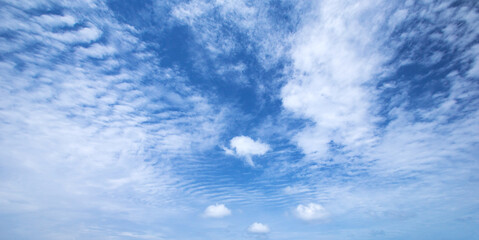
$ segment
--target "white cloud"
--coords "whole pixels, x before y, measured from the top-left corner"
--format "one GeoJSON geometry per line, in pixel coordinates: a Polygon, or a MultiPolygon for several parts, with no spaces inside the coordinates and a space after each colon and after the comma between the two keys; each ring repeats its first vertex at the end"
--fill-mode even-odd
{"type": "Polygon", "coordinates": [[[203,214],[205,217],[214,218],[223,218],[223,217],[231,215],[231,210],[227,208],[224,204],[214,204],[216,205],[211,205],[206,208],[203,214]]]}
{"type": "MultiPolygon", "coordinates": [[[[311,120],[311,124],[298,133],[292,140],[301,148],[308,158],[329,160],[345,168],[344,173],[347,177],[331,174],[330,170],[317,170],[330,162],[325,161],[306,170],[311,179],[328,179],[321,183],[311,183],[309,187],[329,209],[325,210],[321,205],[300,205],[293,210],[297,217],[306,221],[319,220],[337,213],[352,214],[359,209],[378,215],[408,205],[399,215],[414,215],[416,209],[430,209],[430,199],[453,198],[463,209],[467,209],[466,199],[472,199],[469,192],[474,184],[469,181],[477,167],[475,161],[478,150],[477,124],[477,100],[479,95],[477,82],[466,77],[474,77],[477,69],[477,46],[472,39],[477,38],[477,27],[467,20],[460,26],[456,24],[463,17],[478,14],[467,7],[449,7],[448,3],[427,5],[424,9],[392,10],[388,5],[390,1],[364,1],[360,3],[343,5],[342,1],[329,2],[323,0],[324,5],[314,9],[311,17],[295,36],[291,51],[295,72],[282,90],[283,106],[297,116],[311,120]],[[446,69],[452,69],[447,77],[438,76],[421,79],[429,83],[441,83],[447,90],[435,92],[431,99],[432,106],[413,102],[414,94],[409,93],[409,80],[394,75],[382,66],[391,55],[385,45],[399,46],[408,45],[412,42],[422,47],[420,42],[432,36],[426,33],[442,28],[433,43],[455,50],[460,56],[455,57],[446,52],[424,54],[424,49],[411,50],[412,54],[422,55],[420,60],[398,54],[407,59],[396,62],[393,68],[398,69],[406,62],[423,66],[439,62],[447,65],[438,69],[427,69],[429,75],[446,69]],[[428,20],[430,24],[418,25],[400,35],[400,40],[388,37],[395,28],[410,17],[428,20]],[[394,79],[382,87],[390,88],[383,92],[375,88],[384,75],[394,79]],[[330,141],[341,144],[345,153],[330,151],[330,141]],[[395,96],[386,102],[382,102],[381,93],[394,92],[395,96]],[[378,117],[390,120],[384,127],[376,122],[378,117]],[[376,109],[387,106],[391,108],[385,113],[378,113],[376,109]],[[378,27],[378,23],[388,22],[388,26],[378,27]],[[400,189],[388,190],[399,183],[400,189]],[[457,64],[463,64],[466,68],[457,69],[457,64]],[[383,39],[395,39],[385,44],[383,39]],[[363,18],[364,14],[371,16],[363,18]],[[394,17],[388,21],[388,16],[394,17]]],[[[429,87],[420,96],[428,100],[428,90],[437,90],[429,87]]],[[[441,200],[436,200],[435,204],[440,204],[441,200]]]]}
{"type": "Polygon", "coordinates": [[[62,16],[58,15],[50,15],[46,14],[35,18],[40,24],[46,26],[51,27],[64,26],[64,25],[68,26],[72,26],[76,23],[76,19],[73,16],[69,15],[62,16]]]}
{"type": "Polygon", "coordinates": [[[269,145],[261,142],[260,140],[256,141],[250,138],[251,137],[242,136],[238,136],[233,138],[230,140],[230,146],[234,149],[235,149],[236,154],[241,155],[239,156],[256,155],[262,155],[269,151],[270,149],[269,145]]]}
{"type": "Polygon", "coordinates": [[[248,231],[252,233],[263,234],[269,233],[270,231],[269,227],[266,225],[262,223],[255,222],[248,227],[248,231]]]}
{"type": "Polygon", "coordinates": [[[368,88],[364,85],[381,71],[381,63],[386,59],[381,49],[376,23],[384,21],[387,17],[388,8],[387,4],[376,1],[364,1],[353,4],[346,1],[323,1],[314,8],[310,17],[305,20],[303,26],[294,37],[291,52],[295,73],[281,91],[283,106],[297,116],[313,120],[314,124],[307,127],[296,136],[294,140],[308,156],[318,160],[328,157],[328,145],[331,141],[343,145],[350,149],[371,145],[375,140],[373,132],[374,118],[371,113],[372,103],[374,99],[374,90],[368,88]]]}
{"type": "Polygon", "coordinates": [[[87,48],[83,47],[79,47],[77,51],[81,56],[90,57],[101,58],[112,55],[116,53],[116,48],[112,46],[107,46],[95,43],[88,47],[87,48]]]}
{"type": "Polygon", "coordinates": [[[270,150],[270,146],[267,144],[260,141],[256,141],[246,136],[238,136],[230,139],[230,145],[231,149],[224,147],[223,148],[228,155],[233,153],[240,157],[244,157],[247,163],[251,166],[256,166],[252,160],[252,156],[257,155],[263,155],[270,150]]]}
{"type": "Polygon", "coordinates": [[[324,219],[329,216],[326,210],[323,206],[315,203],[310,203],[306,205],[299,204],[295,209],[294,212],[297,217],[305,221],[311,221],[324,219]]]}
{"type": "Polygon", "coordinates": [[[224,146],[222,146],[220,147],[224,150],[225,154],[230,155],[235,155],[235,154],[234,150],[228,148],[224,146]]]}

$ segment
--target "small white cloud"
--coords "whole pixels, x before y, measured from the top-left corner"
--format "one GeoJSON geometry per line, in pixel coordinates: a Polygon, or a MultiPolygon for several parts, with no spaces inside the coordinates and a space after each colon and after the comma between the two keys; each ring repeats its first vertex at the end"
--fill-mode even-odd
{"type": "Polygon", "coordinates": [[[295,211],[295,215],[299,218],[305,221],[311,221],[318,220],[326,218],[328,214],[325,208],[319,204],[311,203],[305,205],[300,204],[296,207],[295,211]]]}
{"type": "Polygon", "coordinates": [[[231,215],[231,210],[227,208],[224,204],[214,204],[216,205],[211,205],[206,208],[204,212],[204,216],[206,217],[215,218],[220,218],[231,215]]]}
{"type": "Polygon", "coordinates": [[[237,154],[242,156],[251,155],[262,155],[266,153],[270,148],[268,144],[263,143],[259,141],[255,141],[249,137],[243,136],[238,136],[231,139],[230,144],[232,148],[234,148],[237,154]]]}
{"type": "Polygon", "coordinates": [[[252,233],[264,234],[270,232],[270,230],[268,226],[264,224],[256,222],[249,226],[248,231],[252,233]]]}
{"type": "Polygon", "coordinates": [[[241,157],[244,157],[246,161],[250,166],[254,166],[254,162],[252,160],[252,156],[257,155],[263,155],[270,150],[270,146],[267,144],[260,141],[256,141],[246,136],[238,136],[230,139],[230,145],[231,149],[224,147],[223,148],[226,154],[234,154],[241,157]]]}

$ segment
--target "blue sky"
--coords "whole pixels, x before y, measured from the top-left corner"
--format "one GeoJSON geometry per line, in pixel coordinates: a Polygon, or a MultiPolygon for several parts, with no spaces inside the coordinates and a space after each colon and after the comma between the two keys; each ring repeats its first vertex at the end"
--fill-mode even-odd
{"type": "Polygon", "coordinates": [[[0,0],[0,239],[141,239],[174,240],[216,239],[305,239],[479,239],[479,5],[474,1],[425,0],[389,1],[371,0],[357,1],[335,0],[308,1],[178,0],[114,0],[108,1],[0,0]]]}

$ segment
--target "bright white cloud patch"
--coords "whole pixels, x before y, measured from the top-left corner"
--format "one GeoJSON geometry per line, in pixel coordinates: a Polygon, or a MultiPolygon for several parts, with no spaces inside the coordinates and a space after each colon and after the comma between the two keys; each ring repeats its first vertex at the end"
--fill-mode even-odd
{"type": "Polygon", "coordinates": [[[266,225],[262,223],[261,223],[256,222],[249,226],[248,231],[252,233],[256,233],[261,234],[269,233],[270,231],[269,227],[266,225]]]}
{"type": "Polygon", "coordinates": [[[325,218],[329,215],[328,214],[326,210],[323,206],[314,203],[310,203],[306,205],[299,204],[294,211],[296,216],[301,219],[305,221],[309,221],[320,220],[325,218]]]}
{"type": "Polygon", "coordinates": [[[255,141],[249,137],[243,136],[237,136],[239,137],[234,137],[230,142],[231,147],[234,148],[236,153],[241,156],[254,155],[262,155],[269,151],[270,149],[269,145],[261,142],[259,140],[255,141]]]}
{"type": "Polygon", "coordinates": [[[255,155],[263,155],[270,150],[270,146],[267,144],[260,141],[256,141],[246,136],[238,136],[230,139],[230,145],[231,149],[224,147],[226,154],[235,154],[241,157],[245,158],[247,164],[251,166],[255,166],[253,161],[251,157],[255,155]]]}
{"type": "Polygon", "coordinates": [[[231,215],[231,210],[227,208],[224,204],[214,204],[216,205],[211,205],[206,208],[204,212],[204,216],[206,217],[213,218],[220,218],[231,215]]]}
{"type": "Polygon", "coordinates": [[[313,120],[314,124],[308,127],[293,138],[308,156],[316,159],[327,157],[330,142],[333,141],[352,149],[371,144],[374,140],[373,131],[373,118],[370,113],[371,103],[374,99],[374,91],[364,86],[374,75],[381,71],[381,64],[385,58],[381,52],[381,45],[376,42],[378,29],[374,27],[376,23],[386,21],[387,4],[366,1],[355,4],[343,1],[322,1],[295,36],[291,53],[296,73],[283,88],[281,94],[284,107],[300,117],[304,117],[313,120]],[[370,11],[379,7],[386,9],[385,11],[370,11]]]}

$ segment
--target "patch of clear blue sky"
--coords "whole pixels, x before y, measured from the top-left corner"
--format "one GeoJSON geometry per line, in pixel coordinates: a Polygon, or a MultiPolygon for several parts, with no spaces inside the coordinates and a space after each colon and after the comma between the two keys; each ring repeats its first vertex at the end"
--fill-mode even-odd
{"type": "MultiPolygon", "coordinates": [[[[269,119],[275,119],[282,111],[281,101],[278,96],[282,83],[277,80],[283,78],[284,66],[290,59],[282,59],[267,70],[259,63],[256,55],[259,50],[255,42],[228,22],[224,22],[219,29],[222,33],[233,37],[238,47],[229,54],[222,54],[213,58],[205,47],[198,44],[196,37],[190,26],[181,23],[168,21],[162,15],[155,15],[151,9],[159,7],[150,1],[109,1],[108,5],[113,10],[120,21],[132,25],[139,30],[141,39],[147,43],[147,48],[160,58],[159,64],[163,67],[174,68],[187,78],[188,84],[198,89],[204,94],[211,97],[212,101],[220,105],[232,105],[239,111],[236,118],[232,118],[228,125],[228,131],[224,133],[224,140],[239,135],[254,136],[257,129],[263,122],[269,119]],[[239,63],[245,64],[245,70],[240,75],[236,73],[224,74],[217,73],[216,69],[220,66],[239,63]],[[264,94],[258,93],[258,84],[263,84],[267,90],[264,94]],[[234,80],[240,77],[244,77],[249,80],[245,85],[234,80]],[[200,64],[196,62],[198,58],[202,60],[200,64]]],[[[223,150],[219,147],[211,152],[206,153],[205,161],[219,163],[222,167],[204,172],[197,172],[195,179],[201,181],[203,177],[212,180],[226,176],[230,177],[235,184],[252,184],[261,189],[262,184],[255,184],[251,181],[263,173],[261,169],[253,169],[249,171],[244,171],[244,164],[240,161],[231,161],[229,156],[224,156],[223,150]]],[[[295,30],[297,24],[293,15],[292,3],[277,1],[271,1],[268,13],[275,23],[291,32],[295,30]]],[[[293,148],[293,152],[289,153],[292,159],[300,159],[302,155],[285,139],[268,139],[269,143],[277,148],[293,148]]],[[[305,124],[305,120],[297,119],[290,119],[284,123],[292,130],[305,124]]],[[[148,85],[162,84],[152,75],[142,81],[148,85]]],[[[167,4],[163,4],[165,14],[172,10],[167,4]]],[[[269,164],[260,157],[258,161],[262,164],[269,164]]],[[[292,178],[287,178],[279,181],[288,182],[292,178]]]]}

